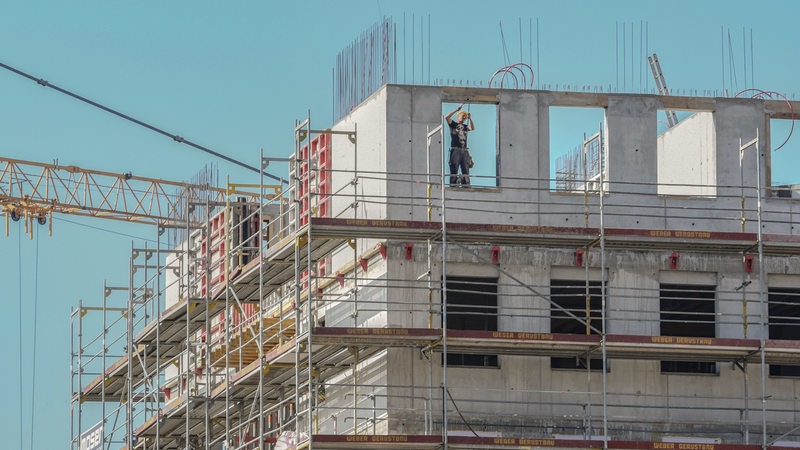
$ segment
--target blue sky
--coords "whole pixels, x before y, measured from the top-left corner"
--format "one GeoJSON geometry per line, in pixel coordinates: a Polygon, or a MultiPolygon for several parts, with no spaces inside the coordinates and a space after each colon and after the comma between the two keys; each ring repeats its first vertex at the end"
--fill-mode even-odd
{"type": "MultiPolygon", "coordinates": [[[[501,20],[511,63],[529,55],[528,23],[539,21],[539,64],[535,69],[541,85],[616,86],[623,66],[616,56],[618,26],[635,26],[633,80],[626,74],[626,87],[653,86],[645,67],[640,79],[639,38],[640,25],[647,22],[649,50],[658,52],[670,88],[679,90],[722,90],[721,26],[732,31],[738,89],[745,89],[743,59],[742,28],[753,32],[755,87],[798,96],[798,3],[789,1],[743,2],[649,2],[503,1],[499,2],[357,1],[255,2],[86,0],[82,2],[1,0],[0,5],[0,61],[252,165],[257,165],[260,149],[270,156],[287,156],[293,147],[292,126],[311,109],[312,121],[321,128],[332,124],[331,75],[336,53],[383,16],[391,16],[398,25],[399,49],[406,29],[407,63],[410,67],[411,21],[425,17],[425,52],[430,44],[430,67],[411,75],[409,67],[398,69],[398,82],[420,82],[430,69],[432,79],[484,81],[505,62],[500,33],[501,20]],[[525,29],[520,53],[520,19],[525,29]],[[431,22],[430,39],[427,35],[427,16],[431,22]]],[[[4,345],[0,384],[7,390],[0,408],[0,433],[7,448],[66,448],[69,438],[69,311],[80,299],[89,304],[101,303],[103,282],[126,285],[132,236],[154,239],[152,228],[107,221],[64,217],[54,223],[54,236],[28,240],[14,223],[9,237],[0,237],[0,299],[5,311],[0,317],[0,339],[4,345]],[[38,299],[35,375],[33,369],[34,293],[38,299]]],[[[0,69],[0,156],[77,165],[89,168],[185,181],[211,160],[209,156],[0,69]]],[[[781,167],[798,168],[798,135],[776,157],[781,167]]],[[[228,164],[220,164],[220,173],[238,182],[256,182],[252,175],[228,164]]],[[[785,182],[798,182],[787,169],[785,182]]]]}

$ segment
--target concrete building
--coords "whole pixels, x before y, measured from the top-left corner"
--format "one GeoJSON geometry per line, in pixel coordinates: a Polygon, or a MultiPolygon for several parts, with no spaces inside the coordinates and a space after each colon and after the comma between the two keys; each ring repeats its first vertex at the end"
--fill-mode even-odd
{"type": "MultiPolygon", "coordinates": [[[[791,119],[798,104],[765,100],[385,85],[330,129],[313,129],[309,118],[295,128],[296,152],[290,160],[289,187],[261,185],[261,205],[232,201],[224,205],[198,204],[210,218],[207,226],[192,230],[182,248],[134,251],[122,359],[104,358],[99,376],[80,380],[75,402],[97,401],[103,411],[87,410],[84,424],[100,423],[107,441],[132,448],[340,448],[580,448],[737,449],[799,445],[800,337],[800,203],[771,185],[769,121],[791,119]],[[450,137],[441,117],[460,102],[490,114],[469,137],[483,139],[481,147],[471,149],[481,166],[470,187],[450,186],[446,155],[450,137]],[[571,129],[580,148],[578,170],[561,170],[563,183],[555,183],[554,170],[552,108],[595,108],[603,119],[594,130],[571,129]],[[665,109],[692,113],[668,130],[659,134],[658,116],[665,109]],[[110,423],[116,413],[125,427],[110,423]]],[[[102,339],[110,339],[110,327],[103,326],[102,339]]]]}

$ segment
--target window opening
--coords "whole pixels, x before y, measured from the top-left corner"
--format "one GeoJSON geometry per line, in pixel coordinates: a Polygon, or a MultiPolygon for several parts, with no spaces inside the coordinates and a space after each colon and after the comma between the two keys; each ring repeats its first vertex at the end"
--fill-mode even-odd
{"type": "MultiPolygon", "coordinates": [[[[660,336],[691,337],[716,337],[715,310],[715,298],[716,286],[699,285],[669,284],[664,283],[660,284],[660,336]]],[[[716,362],[690,361],[661,361],[661,373],[685,373],[714,374],[718,373],[716,362]]]]}
{"type": "Polygon", "coordinates": [[[792,128],[793,121],[786,119],[769,119],[769,143],[770,151],[766,152],[767,158],[766,164],[768,175],[768,185],[772,187],[772,196],[780,198],[791,198],[800,199],[800,178],[797,174],[796,165],[793,160],[793,155],[797,155],[800,150],[800,140],[797,135],[800,131],[800,124],[795,123],[792,128]]]}
{"type": "Polygon", "coordinates": [[[716,196],[716,170],[716,136],[713,113],[702,111],[698,112],[669,110],[659,110],[657,114],[657,155],[658,195],[695,196],[716,196]],[[670,127],[666,119],[666,113],[674,113],[679,122],[670,127]]]}
{"type": "Polygon", "coordinates": [[[601,161],[602,152],[600,131],[603,127],[606,111],[602,108],[570,107],[549,107],[550,154],[550,189],[557,192],[582,193],[587,185],[590,191],[598,192],[600,173],[604,171],[603,178],[608,180],[608,155],[605,153],[605,161],[601,161]]]}
{"type": "MultiPolygon", "coordinates": [[[[770,288],[768,294],[769,339],[800,340],[800,288],[770,288]]],[[[769,369],[769,376],[800,377],[800,365],[786,365],[770,364],[769,369]]]]}
{"type": "MultiPolygon", "coordinates": [[[[498,106],[494,104],[465,103],[442,103],[442,115],[446,116],[462,104],[461,110],[451,116],[451,120],[457,123],[457,115],[462,111],[469,113],[476,129],[467,133],[467,147],[474,164],[469,170],[469,185],[473,187],[495,187],[500,185],[498,176],[499,156],[497,143],[498,115],[498,106]]],[[[445,120],[443,131],[445,138],[444,158],[445,174],[449,174],[450,149],[452,146],[448,124],[445,120]]]]}
{"type": "MultiPolygon", "coordinates": [[[[497,331],[498,323],[497,278],[465,277],[453,277],[447,276],[447,329],[456,330],[497,331]]],[[[487,354],[473,354],[447,353],[447,366],[498,367],[498,356],[487,354]]]]}
{"type": "MultiPolygon", "coordinates": [[[[570,316],[566,312],[551,303],[550,333],[576,334],[598,334],[589,325],[597,329],[601,329],[601,281],[588,281],[588,303],[587,299],[587,282],[580,280],[551,280],[550,295],[551,302],[570,312],[579,318],[584,319],[587,323],[582,322],[570,316]]],[[[576,357],[550,357],[551,368],[564,369],[586,369],[587,364],[585,356],[576,357]]],[[[602,358],[591,358],[588,363],[591,370],[603,370],[602,358]]]]}

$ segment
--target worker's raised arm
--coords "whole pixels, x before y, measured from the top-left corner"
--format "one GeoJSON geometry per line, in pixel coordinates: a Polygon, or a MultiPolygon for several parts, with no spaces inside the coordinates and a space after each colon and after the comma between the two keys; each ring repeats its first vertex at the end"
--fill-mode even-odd
{"type": "Polygon", "coordinates": [[[468,113],[469,123],[468,127],[469,131],[473,131],[475,129],[474,120],[471,114],[472,113],[468,113]]]}
{"type": "Polygon", "coordinates": [[[445,116],[445,120],[447,123],[451,123],[452,122],[451,118],[456,112],[460,111],[463,105],[464,104],[461,104],[454,110],[449,113],[445,116]]]}

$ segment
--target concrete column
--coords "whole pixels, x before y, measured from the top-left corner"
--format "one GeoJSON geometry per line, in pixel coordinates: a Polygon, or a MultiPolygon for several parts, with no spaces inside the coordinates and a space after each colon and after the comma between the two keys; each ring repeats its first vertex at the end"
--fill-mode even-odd
{"type": "Polygon", "coordinates": [[[606,117],[608,165],[609,190],[613,193],[631,193],[655,195],[657,191],[654,182],[657,178],[657,125],[656,115],[659,105],[658,99],[654,97],[613,95],[609,97],[606,117]]]}
{"type": "MultiPolygon", "coordinates": [[[[763,103],[756,103],[751,99],[717,99],[714,115],[717,147],[717,171],[718,197],[741,196],[741,188],[729,188],[725,186],[739,186],[741,182],[739,159],[739,140],[746,142],[756,137],[757,128],[761,137],[761,151],[766,140],[764,135],[766,119],[763,103]]],[[[756,154],[755,149],[750,149],[745,155],[743,162],[745,186],[753,186],[750,190],[745,192],[746,197],[755,197],[756,169],[756,154]]],[[[762,184],[766,178],[765,173],[762,166],[762,184]]]]}
{"type": "MultiPolygon", "coordinates": [[[[540,173],[541,153],[548,154],[548,149],[540,146],[541,142],[539,136],[543,132],[539,122],[538,96],[529,93],[507,92],[500,92],[500,100],[498,130],[498,176],[502,177],[500,183],[501,187],[514,187],[536,189],[536,183],[532,178],[548,177],[540,173]],[[522,178],[515,181],[509,178],[522,178]]],[[[545,166],[545,172],[550,170],[545,166]]]]}

